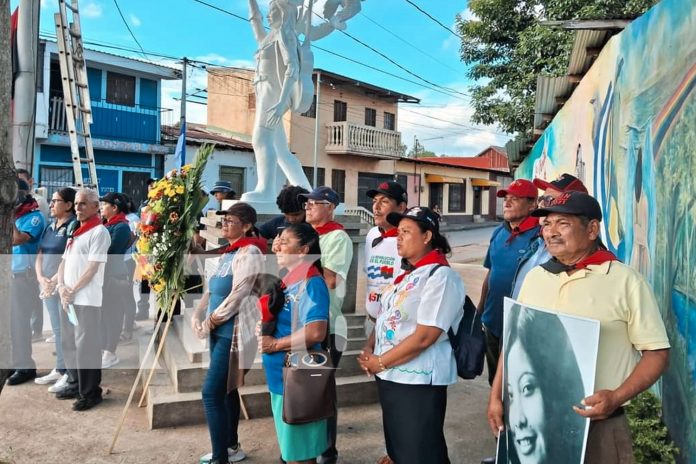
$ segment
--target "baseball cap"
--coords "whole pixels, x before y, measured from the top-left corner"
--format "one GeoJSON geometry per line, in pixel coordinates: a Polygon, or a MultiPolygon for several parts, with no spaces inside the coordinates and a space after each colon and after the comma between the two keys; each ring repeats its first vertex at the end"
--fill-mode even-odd
{"type": "Polygon", "coordinates": [[[539,178],[534,178],[533,183],[538,189],[543,190],[552,189],[560,192],[577,191],[579,192],[588,193],[587,189],[581,180],[572,175],[564,172],[559,178],[549,182],[543,180],[539,178]]]}
{"type": "Polygon", "coordinates": [[[247,203],[243,202],[236,202],[226,210],[222,210],[216,211],[216,215],[233,215],[239,218],[243,223],[248,224],[255,224],[257,221],[257,215],[256,211],[252,206],[247,203]]]}
{"type": "Polygon", "coordinates": [[[128,206],[127,201],[120,193],[110,192],[105,195],[99,199],[102,202],[108,203],[118,208],[120,212],[125,212],[129,210],[128,206]]]}
{"type": "Polygon", "coordinates": [[[502,198],[509,194],[515,196],[519,198],[537,198],[538,194],[538,190],[532,182],[528,180],[524,179],[515,179],[506,189],[502,189],[497,192],[496,196],[502,198]]]}
{"type": "Polygon", "coordinates": [[[439,232],[439,226],[438,215],[429,208],[425,207],[417,206],[407,209],[403,214],[394,212],[388,214],[386,218],[388,223],[396,227],[402,219],[407,218],[424,224],[431,230],[435,232],[439,232]]]}
{"type": "Polygon", "coordinates": [[[572,191],[565,192],[555,198],[549,207],[541,208],[532,211],[531,215],[535,217],[544,217],[554,213],[577,215],[586,217],[590,219],[602,220],[602,212],[599,204],[595,198],[583,192],[572,191]]]}
{"type": "Polygon", "coordinates": [[[406,190],[397,182],[390,181],[388,182],[383,182],[378,185],[376,189],[371,189],[367,191],[366,195],[370,198],[374,198],[378,194],[383,194],[395,200],[399,203],[404,202],[408,202],[408,196],[406,190]]]}
{"type": "Polygon", "coordinates": [[[232,191],[231,184],[229,181],[216,181],[213,187],[210,191],[211,194],[218,192],[228,193],[228,192],[232,191]]]}
{"type": "Polygon", "coordinates": [[[321,186],[316,188],[312,192],[304,194],[299,194],[298,197],[309,200],[324,201],[328,201],[337,206],[340,202],[339,194],[329,187],[325,186],[321,186]]]}

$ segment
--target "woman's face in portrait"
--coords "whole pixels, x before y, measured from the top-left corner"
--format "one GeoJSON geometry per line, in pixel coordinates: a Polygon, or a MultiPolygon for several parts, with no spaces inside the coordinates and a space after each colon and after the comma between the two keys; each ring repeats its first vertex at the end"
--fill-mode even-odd
{"type": "Polygon", "coordinates": [[[412,259],[416,259],[426,254],[433,234],[430,231],[422,232],[415,220],[405,218],[400,221],[398,225],[397,246],[397,250],[400,256],[408,260],[412,259]]]}
{"type": "Polygon", "coordinates": [[[284,230],[281,235],[279,241],[279,249],[276,255],[278,266],[281,268],[291,269],[301,262],[304,255],[305,248],[300,245],[300,240],[294,233],[288,230],[284,230]]]}
{"type": "Polygon", "coordinates": [[[538,464],[546,462],[547,457],[546,430],[545,432],[546,423],[544,405],[542,394],[537,376],[533,369],[528,354],[517,340],[511,347],[508,356],[506,367],[508,374],[509,419],[514,445],[521,464],[538,464]]]}

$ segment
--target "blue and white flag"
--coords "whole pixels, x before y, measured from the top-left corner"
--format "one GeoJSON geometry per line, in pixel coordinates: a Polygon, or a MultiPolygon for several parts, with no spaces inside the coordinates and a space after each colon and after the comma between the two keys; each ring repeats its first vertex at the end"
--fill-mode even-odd
{"type": "Polygon", "coordinates": [[[175,150],[175,157],[176,165],[179,169],[185,164],[186,138],[186,123],[185,121],[181,124],[180,133],[175,150]]]}

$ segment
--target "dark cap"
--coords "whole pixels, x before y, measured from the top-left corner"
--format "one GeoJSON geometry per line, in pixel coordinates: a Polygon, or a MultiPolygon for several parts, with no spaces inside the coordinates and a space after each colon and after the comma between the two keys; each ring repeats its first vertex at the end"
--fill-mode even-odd
{"type": "Polygon", "coordinates": [[[368,190],[366,194],[370,198],[374,198],[378,194],[383,194],[397,201],[397,203],[408,203],[408,196],[406,191],[399,183],[390,181],[380,183],[376,189],[368,190]]]}
{"type": "Polygon", "coordinates": [[[256,211],[252,206],[247,203],[241,202],[237,202],[225,210],[220,210],[215,213],[218,215],[232,215],[237,217],[245,224],[249,224],[254,225],[257,220],[257,215],[256,211]]]}
{"type": "Polygon", "coordinates": [[[325,186],[321,186],[316,188],[311,192],[306,194],[299,194],[298,198],[310,200],[321,201],[327,201],[337,206],[340,202],[340,198],[336,191],[329,187],[325,186]]]}
{"type": "Polygon", "coordinates": [[[515,196],[519,198],[532,198],[536,199],[538,195],[538,190],[532,182],[528,180],[524,179],[516,179],[509,185],[504,189],[499,190],[495,196],[502,198],[509,194],[515,196]]]}
{"type": "Polygon", "coordinates": [[[531,214],[531,216],[538,217],[544,217],[554,213],[584,216],[590,219],[602,220],[602,212],[599,204],[595,198],[585,193],[574,191],[563,193],[553,200],[549,207],[536,209],[531,214]]]}
{"type": "Polygon", "coordinates": [[[18,178],[17,179],[17,186],[18,190],[23,191],[28,191],[30,190],[30,186],[29,185],[25,180],[18,178]]]}
{"type": "Polygon", "coordinates": [[[579,192],[588,193],[587,189],[583,183],[573,175],[565,173],[555,180],[548,182],[538,178],[533,179],[533,183],[538,189],[543,190],[552,189],[561,192],[577,191],[579,192]]]}
{"type": "Polygon", "coordinates": [[[216,181],[212,189],[210,191],[211,195],[217,192],[227,193],[231,191],[232,191],[231,184],[229,181],[216,181]]]}
{"type": "Polygon", "coordinates": [[[118,208],[120,212],[127,212],[129,209],[127,201],[121,193],[110,192],[105,195],[99,199],[102,202],[108,203],[118,208]]]}
{"type": "Polygon", "coordinates": [[[431,230],[439,233],[439,226],[438,215],[429,208],[425,207],[418,206],[407,209],[403,214],[394,212],[388,214],[386,218],[388,223],[396,227],[402,219],[407,218],[424,224],[431,230]]]}

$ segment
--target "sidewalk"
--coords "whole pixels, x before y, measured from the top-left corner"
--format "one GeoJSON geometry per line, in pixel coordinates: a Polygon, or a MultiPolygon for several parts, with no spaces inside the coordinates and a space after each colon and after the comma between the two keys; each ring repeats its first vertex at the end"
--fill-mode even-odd
{"type": "Polygon", "coordinates": [[[499,221],[494,221],[488,220],[483,222],[477,223],[473,222],[457,223],[450,223],[446,222],[440,226],[440,231],[443,232],[459,231],[466,230],[470,230],[491,227],[496,227],[502,223],[499,221]]]}

